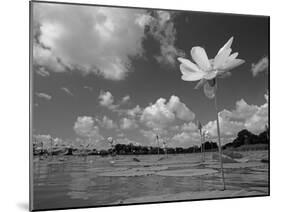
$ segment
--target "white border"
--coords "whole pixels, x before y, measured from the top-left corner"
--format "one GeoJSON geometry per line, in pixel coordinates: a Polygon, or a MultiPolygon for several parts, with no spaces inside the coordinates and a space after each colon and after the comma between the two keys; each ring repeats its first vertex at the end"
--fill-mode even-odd
{"type": "MultiPolygon", "coordinates": [[[[1,110],[1,137],[0,142],[1,146],[0,161],[1,168],[0,181],[0,198],[1,202],[0,207],[1,211],[27,211],[28,199],[29,194],[28,187],[28,136],[29,128],[28,124],[29,118],[28,110],[29,103],[28,99],[29,89],[28,58],[29,60],[28,43],[29,15],[28,6],[29,4],[27,0],[10,0],[1,2],[0,22],[1,30],[0,50],[1,58],[0,106],[1,110]]],[[[182,0],[163,1],[139,0],[132,1],[128,0],[66,0],[71,2],[127,6],[160,8],[218,12],[238,13],[261,15],[271,15],[271,21],[271,134],[271,197],[219,200],[192,202],[161,204],[130,206],[108,208],[80,209],[74,211],[103,211],[128,212],[134,210],[135,212],[160,210],[163,211],[194,211],[198,212],[203,211],[226,211],[230,212],[235,211],[274,211],[278,210],[280,201],[279,192],[281,190],[280,183],[280,166],[281,160],[279,156],[281,140],[279,140],[278,131],[281,104],[280,91],[279,85],[280,83],[281,72],[279,53],[281,30],[280,24],[281,16],[280,7],[277,1],[262,1],[258,0],[254,1],[238,0],[233,1],[219,0],[198,0],[194,1],[182,0]]]]}

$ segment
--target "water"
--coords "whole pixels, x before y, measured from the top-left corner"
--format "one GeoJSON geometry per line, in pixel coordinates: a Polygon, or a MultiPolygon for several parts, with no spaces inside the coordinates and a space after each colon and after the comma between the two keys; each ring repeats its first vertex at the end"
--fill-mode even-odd
{"type": "MultiPolygon", "coordinates": [[[[151,196],[161,196],[169,194],[179,194],[185,192],[195,192],[199,194],[198,198],[206,191],[215,191],[221,189],[221,182],[220,173],[190,177],[186,176],[180,177],[171,177],[154,175],[129,177],[108,177],[100,176],[101,173],[112,171],[121,171],[129,168],[140,167],[144,168],[156,165],[161,167],[166,166],[169,170],[206,168],[210,164],[214,163],[211,159],[211,153],[207,153],[206,160],[209,162],[205,165],[200,164],[201,158],[201,154],[170,155],[165,159],[158,161],[158,155],[130,156],[103,157],[97,156],[89,156],[85,157],[71,156],[63,157],[65,161],[60,161],[61,156],[39,160],[39,158],[34,158],[34,209],[46,209],[70,207],[103,206],[101,205],[119,204],[129,199],[139,198],[151,196]],[[132,158],[138,158],[141,162],[135,162],[132,158]]],[[[268,192],[268,165],[261,164],[259,168],[253,167],[249,168],[229,169],[225,170],[227,188],[238,191],[242,189],[247,192],[260,192],[265,196],[268,192]]],[[[263,151],[242,153],[251,161],[257,161],[267,156],[267,152],[263,151]]],[[[170,199],[160,199],[166,201],[170,199]]]]}

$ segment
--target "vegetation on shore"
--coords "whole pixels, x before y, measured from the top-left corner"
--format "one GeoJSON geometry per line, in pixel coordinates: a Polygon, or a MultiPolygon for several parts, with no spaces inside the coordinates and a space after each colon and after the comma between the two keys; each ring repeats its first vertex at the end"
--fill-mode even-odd
{"type": "MultiPolygon", "coordinates": [[[[158,147],[151,146],[147,146],[135,145],[131,143],[129,144],[117,144],[112,148],[105,150],[100,150],[85,148],[86,149],[81,149],[70,147],[54,147],[50,149],[44,149],[37,146],[33,143],[33,154],[36,155],[99,155],[103,156],[110,155],[145,155],[158,154],[158,147]]],[[[245,129],[238,133],[236,138],[231,142],[226,144],[221,148],[224,150],[244,151],[253,150],[264,150],[268,149],[269,145],[269,129],[267,129],[263,132],[258,135],[252,133],[245,129]]],[[[173,148],[171,147],[163,148],[159,148],[159,154],[171,154],[194,153],[200,153],[202,147],[195,145],[187,148],[177,147],[173,148]]],[[[203,147],[204,151],[208,152],[217,151],[218,147],[217,143],[210,140],[203,143],[203,147]]]]}

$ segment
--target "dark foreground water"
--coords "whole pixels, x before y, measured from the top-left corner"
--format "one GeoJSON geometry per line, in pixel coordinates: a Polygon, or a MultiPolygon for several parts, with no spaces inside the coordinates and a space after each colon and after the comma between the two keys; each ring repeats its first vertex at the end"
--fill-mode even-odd
{"type": "Polygon", "coordinates": [[[207,153],[205,163],[201,163],[201,154],[169,155],[167,159],[160,155],[161,161],[157,155],[104,157],[96,156],[79,157],[77,156],[56,156],[42,160],[38,158],[34,158],[34,209],[46,209],[71,207],[101,206],[105,205],[144,202],[181,200],[240,196],[263,195],[268,195],[268,164],[260,163],[260,159],[268,157],[267,151],[256,151],[252,152],[243,152],[245,161],[237,164],[225,164],[225,173],[227,189],[224,193],[220,193],[222,188],[220,174],[217,162],[212,160],[211,153],[207,153]],[[203,175],[197,174],[197,170],[210,170],[216,172],[203,175]],[[188,172],[181,174],[165,174],[180,170],[188,172]],[[140,162],[134,160],[136,157],[140,162]]]}

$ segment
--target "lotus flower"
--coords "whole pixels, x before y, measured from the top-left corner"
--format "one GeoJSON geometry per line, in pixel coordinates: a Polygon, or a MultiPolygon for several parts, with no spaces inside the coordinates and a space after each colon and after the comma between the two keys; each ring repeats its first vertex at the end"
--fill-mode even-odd
{"type": "MultiPolygon", "coordinates": [[[[244,63],[245,61],[241,59],[237,59],[238,52],[231,54],[231,47],[233,40],[232,36],[223,47],[219,50],[217,54],[213,59],[209,59],[206,52],[205,52],[204,48],[198,46],[191,49],[191,53],[192,59],[196,62],[194,63],[187,59],[183,58],[177,58],[181,63],[180,68],[182,75],[182,80],[187,81],[199,81],[195,88],[198,89],[204,85],[204,92],[207,97],[212,99],[213,98],[215,99],[214,103],[215,103],[217,129],[219,148],[220,161],[222,178],[223,184],[223,189],[226,189],[224,175],[222,157],[221,141],[220,132],[218,112],[216,92],[217,90],[217,77],[224,77],[230,75],[230,70],[244,63]]],[[[202,142],[202,129],[199,128],[201,137],[201,144],[202,142]]]]}
{"type": "Polygon", "coordinates": [[[245,62],[243,59],[237,59],[238,53],[236,52],[232,54],[231,53],[232,50],[231,47],[233,40],[232,36],[227,42],[218,52],[214,59],[209,59],[206,52],[204,48],[198,46],[191,48],[191,53],[192,59],[196,62],[194,63],[187,59],[179,57],[178,59],[181,63],[180,68],[182,75],[182,80],[187,81],[199,81],[195,88],[198,89],[204,85],[204,92],[208,98],[214,98],[214,90],[215,80],[211,85],[206,82],[213,80],[217,77],[223,77],[231,75],[230,70],[234,68],[239,66],[245,62]]]}

